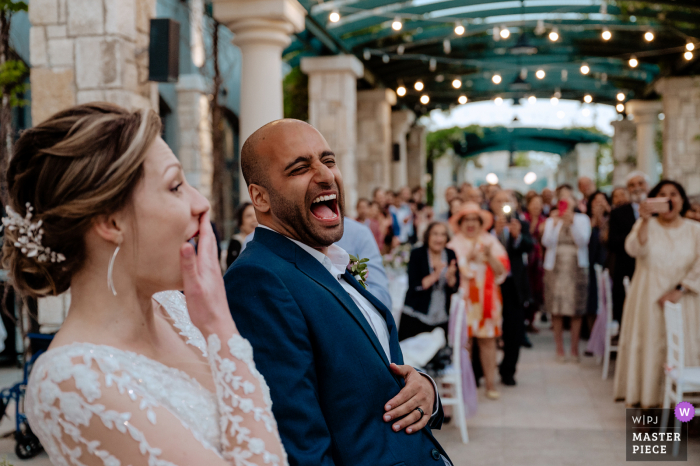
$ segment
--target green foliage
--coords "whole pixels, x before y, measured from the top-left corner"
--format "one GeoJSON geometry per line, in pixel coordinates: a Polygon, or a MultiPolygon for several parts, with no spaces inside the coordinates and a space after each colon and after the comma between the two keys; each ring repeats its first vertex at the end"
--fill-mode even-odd
{"type": "Polygon", "coordinates": [[[529,157],[529,152],[517,152],[514,157],[514,166],[519,167],[528,167],[531,165],[531,161],[529,157]]]}
{"type": "Polygon", "coordinates": [[[0,461],[0,466],[13,466],[9,461],[5,455],[0,461]]]}
{"type": "Polygon", "coordinates": [[[483,137],[483,128],[478,125],[472,125],[465,127],[455,127],[434,131],[427,134],[426,141],[426,150],[428,158],[432,160],[436,160],[445,154],[449,149],[453,148],[455,143],[461,144],[465,143],[465,133],[471,133],[483,137]]]}
{"type": "Polygon", "coordinates": [[[0,0],[0,10],[12,13],[16,13],[22,11],[28,11],[28,2],[23,1],[7,0],[0,0]]]}
{"type": "Polygon", "coordinates": [[[10,104],[12,107],[28,105],[28,101],[19,97],[27,91],[28,85],[24,82],[29,71],[23,61],[19,60],[9,60],[0,66],[0,89],[4,92],[8,92],[10,97],[10,104]]]}
{"type": "Polygon", "coordinates": [[[350,262],[348,267],[351,273],[366,290],[366,281],[368,273],[368,264],[369,259],[367,258],[360,259],[356,256],[349,254],[350,262]]]}
{"type": "Polygon", "coordinates": [[[308,121],[308,104],[309,100],[308,89],[308,76],[301,71],[300,67],[296,66],[285,77],[283,81],[284,105],[284,118],[292,118],[304,121],[308,121]]]}

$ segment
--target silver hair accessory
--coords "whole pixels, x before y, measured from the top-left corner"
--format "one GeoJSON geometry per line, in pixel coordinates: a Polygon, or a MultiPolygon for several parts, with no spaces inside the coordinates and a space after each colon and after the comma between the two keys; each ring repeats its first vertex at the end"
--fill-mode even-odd
{"type": "Polygon", "coordinates": [[[41,227],[43,223],[42,220],[36,222],[32,222],[33,213],[33,208],[28,201],[26,204],[26,214],[24,218],[7,205],[6,209],[8,216],[2,219],[3,227],[10,231],[18,230],[18,237],[13,246],[18,249],[25,255],[30,258],[34,258],[38,262],[46,262],[59,263],[65,261],[66,257],[62,254],[53,251],[48,247],[42,246],[42,240],[44,231],[41,227]]]}
{"type": "Polygon", "coordinates": [[[120,249],[120,245],[117,246],[109,263],[108,270],[108,286],[112,292],[114,296],[118,295],[114,286],[113,277],[113,269],[116,258],[118,253],[120,249]]]}

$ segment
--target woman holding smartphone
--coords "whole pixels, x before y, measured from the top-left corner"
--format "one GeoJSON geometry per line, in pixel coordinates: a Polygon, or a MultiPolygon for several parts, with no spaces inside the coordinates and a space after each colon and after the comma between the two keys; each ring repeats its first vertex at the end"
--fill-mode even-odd
{"type": "Polygon", "coordinates": [[[561,362],[566,362],[567,358],[563,342],[563,316],[571,317],[571,356],[576,362],[580,361],[578,348],[582,316],[586,313],[589,259],[588,246],[591,233],[591,224],[587,215],[574,212],[575,202],[571,186],[565,184],[558,187],[556,191],[558,200],[557,209],[553,211],[545,223],[542,239],[542,244],[546,249],[543,266],[545,270],[544,281],[544,309],[552,315],[557,358],[561,362]]]}
{"type": "Polygon", "coordinates": [[[649,199],[639,205],[640,216],[624,244],[628,254],[636,259],[636,267],[625,303],[614,384],[615,400],[624,400],[628,406],[639,406],[643,408],[653,408],[662,406],[664,389],[664,365],[666,358],[666,336],[663,306],[666,301],[682,302],[684,331],[685,366],[700,366],[700,266],[700,223],[683,218],[690,205],[685,191],[681,185],[673,181],[663,180],[650,192],[649,199]]]}

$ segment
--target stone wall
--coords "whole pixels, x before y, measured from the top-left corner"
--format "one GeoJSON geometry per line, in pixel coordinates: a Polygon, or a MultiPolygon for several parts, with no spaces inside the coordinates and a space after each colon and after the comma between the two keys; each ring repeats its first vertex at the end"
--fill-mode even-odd
{"type": "Polygon", "coordinates": [[[41,122],[57,111],[73,105],[94,101],[108,101],[130,108],[157,107],[157,87],[148,81],[148,52],[150,20],[155,14],[155,0],[33,0],[29,2],[31,68],[30,77],[32,96],[32,117],[34,125],[41,122]]]}
{"type": "Polygon", "coordinates": [[[380,187],[385,189],[391,186],[392,149],[391,126],[391,106],[396,103],[396,95],[391,89],[377,89],[357,92],[357,168],[358,178],[357,188],[359,197],[370,197],[374,188],[380,187]]]}
{"type": "Polygon", "coordinates": [[[427,163],[426,142],[427,130],[424,126],[418,125],[414,125],[410,130],[407,141],[407,159],[408,185],[413,188],[419,186],[425,187],[425,175],[427,172],[427,163]]]}
{"type": "Polygon", "coordinates": [[[663,124],[663,170],[664,178],[669,178],[680,182],[690,196],[700,194],[700,77],[678,77],[676,78],[663,78],[657,84],[656,91],[663,96],[663,110],[665,117],[663,124]]]}
{"type": "Polygon", "coordinates": [[[637,146],[636,124],[631,121],[625,120],[611,122],[614,129],[613,144],[613,154],[614,163],[613,178],[612,182],[613,186],[624,186],[626,176],[636,168],[637,146]]]}

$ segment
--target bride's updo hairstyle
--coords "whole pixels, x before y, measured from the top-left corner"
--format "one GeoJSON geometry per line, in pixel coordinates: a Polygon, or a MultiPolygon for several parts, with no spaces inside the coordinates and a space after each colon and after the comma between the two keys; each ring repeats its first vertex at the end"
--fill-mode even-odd
{"type": "Polygon", "coordinates": [[[55,114],[46,121],[23,132],[17,143],[7,173],[9,197],[9,205],[20,217],[26,217],[28,204],[33,208],[31,222],[41,221],[42,234],[41,245],[64,257],[63,261],[39,260],[38,256],[30,257],[14,244],[21,240],[20,228],[4,228],[5,239],[2,249],[2,263],[11,275],[14,285],[23,296],[40,297],[64,293],[69,287],[73,274],[80,270],[86,259],[85,235],[97,217],[119,211],[128,205],[135,187],[143,174],[143,165],[147,150],[160,134],[162,124],[157,114],[151,110],[129,111],[116,105],[105,103],[92,103],[73,107],[55,114]]]}

